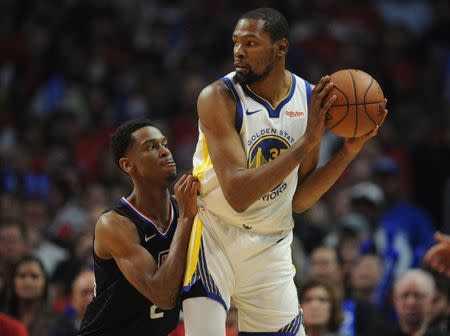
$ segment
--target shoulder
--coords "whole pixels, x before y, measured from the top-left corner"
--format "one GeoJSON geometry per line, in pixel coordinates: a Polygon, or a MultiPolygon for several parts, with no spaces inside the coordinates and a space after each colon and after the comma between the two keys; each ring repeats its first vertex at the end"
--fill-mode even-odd
{"type": "Polygon", "coordinates": [[[110,244],[108,243],[124,240],[134,240],[139,241],[139,238],[137,230],[134,224],[127,218],[119,214],[114,211],[110,211],[101,215],[98,220],[96,224],[95,231],[95,243],[97,244],[100,242],[102,246],[106,243],[110,244]]]}
{"type": "Polygon", "coordinates": [[[199,118],[202,126],[207,128],[214,127],[213,125],[222,126],[224,121],[229,123],[230,125],[234,123],[236,104],[233,94],[226,85],[223,80],[217,80],[204,88],[201,92],[198,99],[197,105],[199,118]]]}
{"type": "Polygon", "coordinates": [[[210,100],[213,101],[218,99],[226,101],[227,100],[233,100],[232,94],[223,79],[220,79],[206,86],[201,92],[198,99],[199,103],[206,102],[210,100]]]}

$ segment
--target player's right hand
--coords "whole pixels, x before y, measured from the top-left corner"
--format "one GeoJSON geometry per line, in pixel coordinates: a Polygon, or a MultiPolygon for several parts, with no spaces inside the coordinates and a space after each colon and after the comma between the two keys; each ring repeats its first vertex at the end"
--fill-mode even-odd
{"type": "Polygon", "coordinates": [[[333,87],[333,84],[329,75],[326,75],[320,79],[319,83],[312,89],[311,99],[308,112],[308,119],[307,128],[305,134],[306,137],[315,144],[319,143],[323,134],[325,126],[325,117],[327,112],[337,98],[336,94],[328,98],[328,94],[333,87]]]}
{"type": "Polygon", "coordinates": [[[179,205],[179,209],[180,213],[179,217],[186,217],[190,219],[193,219],[197,213],[198,209],[197,204],[197,196],[200,190],[200,183],[197,177],[190,174],[183,174],[181,178],[177,181],[174,187],[175,196],[179,205]]]}

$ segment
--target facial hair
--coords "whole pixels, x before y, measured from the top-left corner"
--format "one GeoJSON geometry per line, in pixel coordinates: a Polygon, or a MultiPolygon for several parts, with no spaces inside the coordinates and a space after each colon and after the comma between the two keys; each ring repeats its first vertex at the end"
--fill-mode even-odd
{"type": "Polygon", "coordinates": [[[273,61],[269,63],[269,64],[265,69],[262,74],[257,74],[253,71],[251,67],[248,68],[248,70],[247,74],[236,73],[236,78],[238,83],[242,85],[249,85],[258,82],[262,81],[268,77],[274,66],[274,62],[273,61]]]}

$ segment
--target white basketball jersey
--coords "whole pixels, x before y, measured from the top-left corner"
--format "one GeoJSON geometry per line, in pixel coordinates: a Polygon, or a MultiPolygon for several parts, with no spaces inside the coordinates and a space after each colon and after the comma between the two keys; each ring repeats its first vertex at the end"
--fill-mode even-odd
{"type": "MultiPolygon", "coordinates": [[[[307,126],[308,106],[312,88],[308,82],[292,74],[291,86],[288,94],[275,108],[267,101],[253,92],[248,86],[241,86],[235,79],[235,71],[221,78],[232,93],[236,101],[236,128],[242,140],[242,144],[246,154],[248,169],[256,168],[276,158],[303,136],[307,126]]],[[[198,199],[199,206],[203,206],[214,215],[220,218],[225,222],[245,229],[264,234],[282,234],[293,228],[292,209],[292,199],[296,189],[298,168],[294,169],[283,181],[272,190],[263,195],[243,213],[235,212],[225,199],[210,159],[204,133],[199,128],[199,138],[193,160],[194,169],[193,173],[198,176],[201,183],[201,193],[198,199]]]]}

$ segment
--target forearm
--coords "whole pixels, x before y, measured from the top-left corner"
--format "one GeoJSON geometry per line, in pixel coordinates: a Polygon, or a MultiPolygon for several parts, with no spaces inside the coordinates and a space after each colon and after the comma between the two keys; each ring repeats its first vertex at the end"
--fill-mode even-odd
{"type": "Polygon", "coordinates": [[[325,165],[315,170],[300,183],[297,189],[292,202],[294,212],[302,212],[312,207],[334,184],[355,157],[355,154],[350,153],[343,147],[339,152],[334,155],[325,165]]]}
{"type": "Polygon", "coordinates": [[[311,143],[306,139],[300,139],[300,140],[274,160],[257,168],[249,169],[241,168],[231,172],[231,176],[227,177],[226,188],[222,187],[226,198],[229,203],[236,211],[240,212],[244,211],[266,193],[271,190],[284,180],[307,156],[314,146],[312,141],[311,143]]]}
{"type": "Polygon", "coordinates": [[[180,217],[174,237],[170,247],[170,251],[167,258],[159,269],[155,273],[151,281],[151,286],[153,289],[153,302],[161,308],[164,309],[169,309],[174,307],[179,293],[185,269],[186,261],[186,257],[189,241],[192,226],[193,218],[184,217],[180,217]]]}

